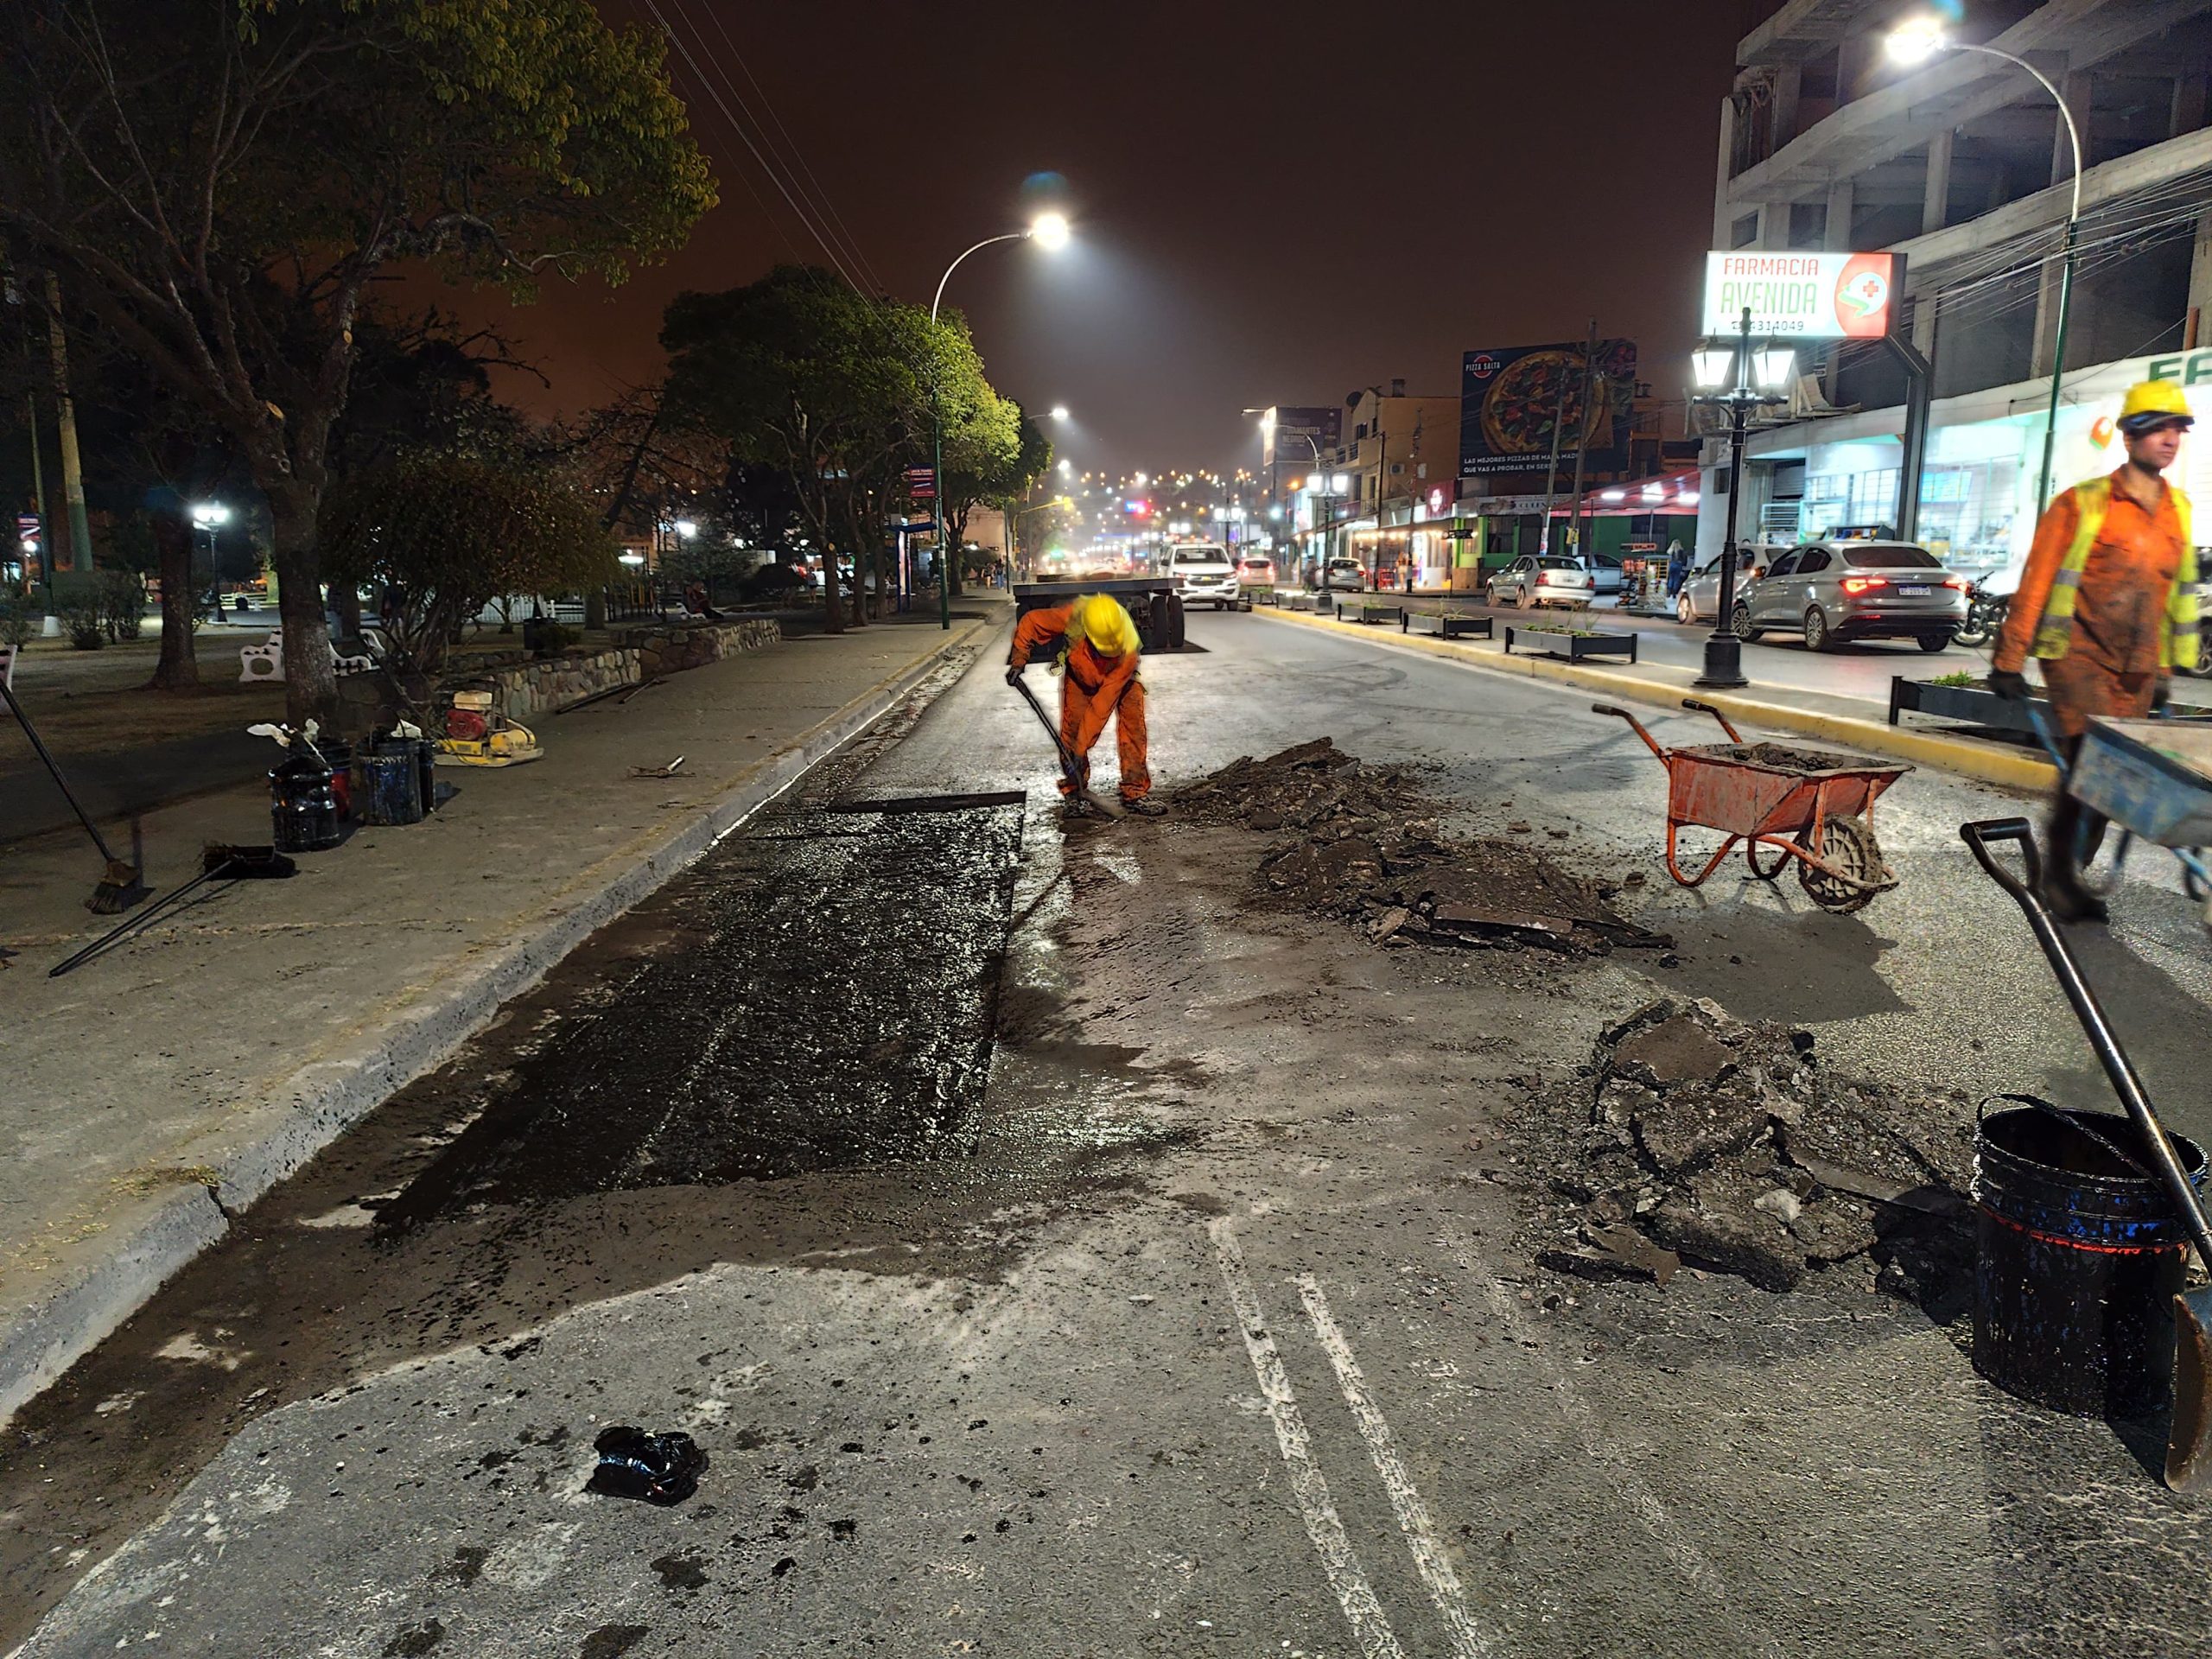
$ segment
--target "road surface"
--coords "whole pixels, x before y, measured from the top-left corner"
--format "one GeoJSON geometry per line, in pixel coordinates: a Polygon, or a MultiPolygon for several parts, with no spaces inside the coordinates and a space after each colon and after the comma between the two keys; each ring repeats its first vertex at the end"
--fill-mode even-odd
{"type": "MultiPolygon", "coordinates": [[[[1662,773],[1635,737],[1566,690],[1248,616],[1192,619],[1196,652],[1147,665],[1162,786],[1322,734],[1367,760],[1413,763],[1470,830],[1529,830],[1569,866],[1637,886],[1623,904],[1678,942],[1669,957],[1377,949],[1348,928],[1255,897],[1260,836],[1176,820],[1065,830],[1048,810],[1052,757],[988,658],[594,941],[453,1065],[412,1086],[282,1189],[8,1431],[0,1641],[38,1659],[137,1649],[333,1656],[788,1654],[1478,1656],[1618,1653],[2167,1655],[2204,1650],[2212,1527],[2146,1471],[2142,1433],[2036,1412],[1977,1379],[1959,1327],[1857,1285],[1771,1294],[1718,1273],[1600,1285],[1538,1269],[1521,1238],[1531,1181],[1501,1179],[1526,1090],[1572,1075],[1602,1026],[1664,990],[1809,1030],[1823,1064],[1916,1090],[2021,1089],[2108,1103],[2019,917],[1967,860],[1955,826],[2024,803],[1925,771],[1903,781],[1876,817],[1903,886],[1851,918],[1726,871],[1697,894],[1674,889],[1658,863],[1662,773]],[[692,1433],[713,1459],[696,1497],[667,1510],[584,1493],[594,1436],[612,1422],[692,1433]]],[[[2088,954],[2147,1078],[2183,1130],[2203,1135],[2212,954],[2188,903],[2152,868],[2088,954]]]]}

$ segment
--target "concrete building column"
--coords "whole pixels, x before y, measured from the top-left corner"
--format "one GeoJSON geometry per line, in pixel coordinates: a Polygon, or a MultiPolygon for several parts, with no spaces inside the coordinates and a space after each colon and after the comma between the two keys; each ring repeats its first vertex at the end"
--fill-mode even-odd
{"type": "Polygon", "coordinates": [[[1948,198],[1955,141],[1955,129],[1946,127],[1930,137],[1924,185],[1922,230],[1923,235],[1942,229],[1947,222],[1948,198]]]}
{"type": "Polygon", "coordinates": [[[1720,100],[1719,149],[1717,159],[1713,236],[1709,246],[1713,251],[1728,251],[1733,246],[1733,213],[1728,190],[1734,153],[1737,108],[1733,96],[1726,96],[1720,100]]]}
{"type": "Polygon", "coordinates": [[[1829,251],[1849,251],[1853,250],[1852,226],[1855,206],[1855,188],[1853,181],[1847,179],[1831,183],[1827,193],[1823,249],[1829,251]]]}
{"type": "Polygon", "coordinates": [[[2184,349],[2201,349],[2212,336],[2212,209],[2197,217],[2193,247],[2185,315],[2184,349]]]}
{"type": "Polygon", "coordinates": [[[1768,201],[1759,204],[1757,245],[1762,251],[1784,251],[1789,245],[1790,204],[1786,201],[1768,201]]]}
{"type": "Polygon", "coordinates": [[[1776,70],[1771,92],[1770,124],[1773,153],[1779,153],[1796,135],[1802,71],[1797,66],[1783,66],[1776,70]]]}

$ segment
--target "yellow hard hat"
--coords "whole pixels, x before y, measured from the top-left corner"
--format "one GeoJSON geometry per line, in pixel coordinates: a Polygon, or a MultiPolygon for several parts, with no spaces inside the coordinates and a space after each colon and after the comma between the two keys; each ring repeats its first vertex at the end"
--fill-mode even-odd
{"type": "Polygon", "coordinates": [[[2170,422],[2193,423],[2193,414],[2180,385],[2171,379],[2152,379],[2133,385],[2126,394],[2118,423],[2123,429],[2132,430],[2170,422]]]}
{"type": "Polygon", "coordinates": [[[1081,601],[1077,620],[1083,635],[1094,649],[1107,655],[1120,655],[1128,650],[1134,629],[1125,611],[1116,600],[1108,595],[1096,594],[1081,601]]]}

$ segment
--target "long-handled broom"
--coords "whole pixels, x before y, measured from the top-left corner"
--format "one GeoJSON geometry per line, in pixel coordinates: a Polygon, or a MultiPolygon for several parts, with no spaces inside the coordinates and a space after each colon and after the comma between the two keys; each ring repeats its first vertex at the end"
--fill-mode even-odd
{"type": "Polygon", "coordinates": [[[0,679],[0,694],[107,865],[105,875],[84,904],[94,914],[121,914],[145,899],[149,893],[138,863],[118,858],[73,793],[59,766],[4,679],[0,679]]]}

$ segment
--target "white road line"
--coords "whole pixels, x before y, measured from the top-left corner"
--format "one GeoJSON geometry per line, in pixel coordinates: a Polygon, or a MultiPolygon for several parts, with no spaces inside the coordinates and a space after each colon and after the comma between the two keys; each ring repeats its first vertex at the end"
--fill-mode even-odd
{"type": "Polygon", "coordinates": [[[1325,1573],[1339,1602],[1363,1659],[1405,1659],[1405,1654],[1387,1620],[1333,1504],[1325,1478],[1313,1458],[1311,1440],[1238,1245],[1225,1217],[1208,1226],[1263,1398],[1268,1408],[1293,1491],[1325,1573]]]}
{"type": "Polygon", "coordinates": [[[1309,1274],[1300,1274],[1296,1281],[1309,1318],[1337,1375],[1340,1388],[1389,1497],[1419,1574],[1439,1612],[1456,1659],[1481,1659],[1495,1650],[1490,1640],[1475,1628],[1466,1611],[1462,1589],[1427,1503],[1402,1463],[1387,1421],[1370,1394],[1353,1351],[1334,1319],[1318,1280],[1309,1274]]]}
{"type": "Polygon", "coordinates": [[[1622,1504],[1654,1539],[1683,1579],[1736,1618],[1753,1651],[1778,1656],[1783,1651],[1777,1639],[1734,1604],[1727,1585],[1702,1549],[1674,1519],[1659,1497],[1603,1439],[1594,1412],[1541,1343],[1531,1335],[1509,1289],[1473,1260],[1471,1249],[1458,1240],[1446,1240],[1460,1245],[1459,1262],[1478,1277],[1485,1296],[1500,1321],[1525,1350],[1537,1356],[1549,1376],[1550,1391],[1586,1456],[1598,1467],[1622,1504]]]}

